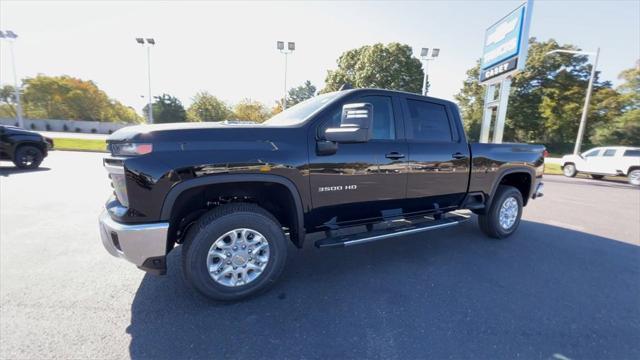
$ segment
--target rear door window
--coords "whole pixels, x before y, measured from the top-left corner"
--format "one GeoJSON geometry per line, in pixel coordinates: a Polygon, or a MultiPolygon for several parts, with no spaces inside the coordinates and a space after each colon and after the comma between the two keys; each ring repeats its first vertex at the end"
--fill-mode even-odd
{"type": "Polygon", "coordinates": [[[407,99],[408,115],[408,134],[411,139],[428,142],[453,142],[453,135],[451,125],[446,108],[444,105],[413,99],[407,99]]]}
{"type": "Polygon", "coordinates": [[[603,154],[603,157],[611,157],[615,156],[616,150],[617,149],[606,149],[603,154]]]}

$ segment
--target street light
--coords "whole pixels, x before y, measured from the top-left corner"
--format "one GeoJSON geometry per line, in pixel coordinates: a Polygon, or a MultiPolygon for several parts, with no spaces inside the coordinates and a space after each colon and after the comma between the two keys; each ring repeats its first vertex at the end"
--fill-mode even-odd
{"type": "Polygon", "coordinates": [[[277,49],[285,55],[284,81],[284,95],[282,104],[283,110],[286,110],[287,87],[287,55],[295,50],[295,42],[287,42],[287,46],[286,50],[284,41],[277,41],[277,49]]]}
{"type": "Polygon", "coordinates": [[[433,48],[431,51],[431,56],[429,56],[429,48],[422,48],[420,56],[424,63],[424,69],[425,67],[423,82],[422,93],[425,97],[427,94],[428,70],[428,61],[435,60],[439,56],[440,48],[433,48]]]}
{"type": "Polygon", "coordinates": [[[144,47],[146,42],[147,53],[148,71],[148,94],[149,92],[148,99],[148,122],[153,125],[152,97],[151,86],[151,79],[150,56],[150,50],[151,46],[155,45],[156,41],[152,38],[147,38],[137,37],[136,42],[144,47]]]}
{"type": "Polygon", "coordinates": [[[13,73],[14,79],[14,88],[16,104],[16,119],[19,127],[24,128],[24,123],[22,114],[22,110],[20,96],[20,90],[17,77],[16,70],[16,65],[13,48],[13,44],[18,36],[17,34],[10,30],[5,31],[0,31],[0,39],[9,41],[9,45],[12,62],[13,73]]]}
{"type": "Polygon", "coordinates": [[[584,104],[575,145],[574,149],[573,154],[579,154],[584,133],[586,125],[588,109],[591,96],[592,92],[593,83],[598,62],[600,50],[599,46],[595,52],[577,51],[571,50],[557,49],[546,53],[545,56],[556,53],[564,53],[584,55],[595,55],[594,63],[592,67],[588,84],[587,91],[584,104]]]}

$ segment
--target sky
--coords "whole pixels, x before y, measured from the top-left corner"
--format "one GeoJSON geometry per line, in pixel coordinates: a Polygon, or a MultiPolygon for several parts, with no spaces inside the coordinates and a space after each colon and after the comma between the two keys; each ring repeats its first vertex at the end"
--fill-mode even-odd
{"type": "MultiPolygon", "coordinates": [[[[441,48],[440,56],[429,64],[430,95],[451,100],[461,87],[466,72],[481,55],[485,29],[524,2],[507,0],[502,1],[328,2],[264,2],[92,1],[20,1],[0,0],[0,30],[12,30],[20,36],[14,45],[18,78],[32,77],[38,74],[72,76],[93,81],[110,96],[140,111],[146,102],[147,86],[146,50],[134,41],[135,37],[153,37],[158,42],[151,50],[152,91],[154,95],[168,93],[178,97],[187,107],[196,92],[205,90],[231,104],[248,97],[272,106],[284,93],[284,57],[276,48],[276,40],[295,41],[296,49],[288,58],[288,88],[309,80],[321,90],[328,70],[336,68],[336,59],[345,51],[367,44],[397,42],[411,45],[417,57],[421,47],[441,48]]],[[[620,1],[551,1],[535,0],[530,35],[542,40],[553,38],[563,44],[574,44],[589,52],[601,47],[600,64],[601,78],[619,85],[618,74],[623,70],[632,67],[640,57],[640,0],[620,1]]],[[[0,83],[14,83],[8,46],[3,42],[0,46],[0,83]]]]}

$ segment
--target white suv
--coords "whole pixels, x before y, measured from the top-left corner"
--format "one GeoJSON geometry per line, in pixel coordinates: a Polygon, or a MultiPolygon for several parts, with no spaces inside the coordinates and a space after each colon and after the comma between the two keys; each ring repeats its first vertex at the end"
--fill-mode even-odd
{"type": "Polygon", "coordinates": [[[600,147],[588,150],[579,155],[566,155],[562,157],[561,164],[564,175],[569,177],[573,177],[579,172],[590,174],[593,179],[600,179],[607,175],[612,176],[627,176],[629,184],[640,186],[640,148],[634,147],[618,147],[600,147]]]}

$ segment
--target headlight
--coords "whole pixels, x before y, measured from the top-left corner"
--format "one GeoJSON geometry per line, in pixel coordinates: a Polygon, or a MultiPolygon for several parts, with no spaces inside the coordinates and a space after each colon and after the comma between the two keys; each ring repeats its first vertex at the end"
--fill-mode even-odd
{"type": "Polygon", "coordinates": [[[134,156],[147,154],[152,152],[153,148],[152,144],[146,143],[113,143],[109,145],[111,151],[114,156],[134,156]]]}
{"type": "Polygon", "coordinates": [[[105,167],[108,173],[111,180],[111,184],[114,190],[116,197],[123,206],[128,207],[128,196],[126,188],[126,179],[123,166],[119,166],[111,164],[105,163],[105,167]]]}

